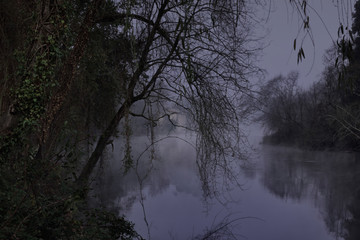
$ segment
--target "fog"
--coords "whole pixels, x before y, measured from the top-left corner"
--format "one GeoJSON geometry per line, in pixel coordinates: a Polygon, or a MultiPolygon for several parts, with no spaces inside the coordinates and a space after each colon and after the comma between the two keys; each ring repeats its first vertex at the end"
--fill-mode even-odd
{"type": "MultiPolygon", "coordinates": [[[[153,239],[193,239],[220,223],[234,220],[228,227],[228,231],[238,237],[244,236],[250,239],[264,240],[273,239],[316,239],[323,240],[342,239],[348,232],[345,222],[351,219],[349,208],[356,200],[353,195],[360,168],[356,161],[359,157],[355,154],[346,153],[306,151],[294,148],[269,146],[258,144],[260,133],[254,125],[249,130],[253,144],[253,152],[251,161],[238,163],[232,167],[240,171],[238,182],[242,184],[223,185],[217,198],[205,199],[203,195],[196,165],[196,150],[181,138],[191,141],[191,136],[180,135],[176,138],[169,138],[156,146],[156,158],[151,160],[147,153],[139,159],[138,169],[132,169],[124,177],[121,158],[121,148],[117,147],[108,155],[113,155],[113,160],[104,163],[100,180],[94,185],[101,203],[111,208],[116,208],[120,215],[124,214],[135,223],[135,228],[142,236],[153,239]],[[138,174],[143,182],[140,189],[138,174]],[[152,171],[145,177],[150,167],[152,171]]],[[[134,160],[146,146],[147,136],[133,137],[134,146],[133,153],[134,160]]],[[[121,146],[122,142],[117,142],[114,146],[121,146]]]]}

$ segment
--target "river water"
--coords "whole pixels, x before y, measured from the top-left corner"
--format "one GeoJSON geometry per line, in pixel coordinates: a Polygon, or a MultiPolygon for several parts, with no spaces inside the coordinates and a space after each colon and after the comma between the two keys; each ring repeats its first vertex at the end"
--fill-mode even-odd
{"type": "Polygon", "coordinates": [[[204,199],[195,162],[195,150],[191,145],[177,138],[169,138],[156,145],[154,160],[147,154],[139,155],[147,146],[143,137],[134,137],[135,146],[132,150],[135,167],[124,176],[121,158],[122,148],[116,149],[111,153],[115,159],[108,163],[104,163],[100,178],[95,187],[99,192],[99,198],[102,203],[114,209],[135,223],[135,228],[145,239],[199,239],[211,231],[215,232],[212,239],[290,240],[310,240],[359,239],[360,195],[360,159],[357,154],[349,153],[305,151],[292,148],[256,144],[256,149],[248,163],[239,163],[241,173],[238,180],[241,185],[219,186],[220,194],[214,199],[204,199]]]}

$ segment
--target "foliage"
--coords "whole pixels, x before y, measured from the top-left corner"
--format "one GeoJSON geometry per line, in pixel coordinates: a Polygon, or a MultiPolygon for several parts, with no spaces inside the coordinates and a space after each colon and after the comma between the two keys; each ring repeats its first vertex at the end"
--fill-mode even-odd
{"type": "Polygon", "coordinates": [[[38,164],[38,166],[31,166],[37,169],[28,169],[23,178],[18,179],[21,174],[9,176],[9,172],[2,172],[1,193],[0,199],[1,205],[1,224],[0,239],[116,239],[120,237],[123,239],[132,239],[136,234],[132,225],[122,218],[103,210],[88,209],[86,202],[80,192],[73,191],[71,180],[64,181],[61,175],[62,169],[52,166],[52,169],[41,168],[38,164]]]}
{"type": "MultiPolygon", "coordinates": [[[[212,195],[217,191],[213,188],[216,184],[214,174],[224,174],[231,177],[232,173],[228,167],[230,159],[244,159],[245,155],[242,146],[244,140],[238,125],[249,115],[249,110],[245,104],[251,85],[247,78],[260,72],[253,62],[258,46],[252,37],[251,24],[248,17],[253,17],[249,7],[242,1],[227,1],[225,5],[219,5],[217,1],[199,1],[166,1],[159,3],[144,1],[142,5],[121,3],[116,13],[104,15],[97,20],[98,24],[124,22],[123,35],[128,37],[130,41],[126,45],[132,57],[127,62],[123,61],[114,62],[114,66],[124,71],[123,85],[118,110],[100,136],[79,178],[79,182],[87,182],[108,144],[116,133],[119,123],[124,122],[127,112],[133,117],[141,117],[149,121],[151,125],[163,119],[197,133],[198,164],[206,195],[212,195]],[[180,115],[184,115],[190,124],[176,124],[172,119],[180,115]],[[150,116],[148,111],[151,106],[157,116],[150,116]],[[140,110],[134,106],[144,106],[140,110]]],[[[125,165],[131,165],[130,161],[125,165]]]]}
{"type": "MultiPolygon", "coordinates": [[[[360,112],[358,111],[360,102],[359,95],[359,53],[358,49],[359,37],[358,33],[359,25],[359,0],[355,5],[355,11],[353,15],[354,22],[351,28],[340,23],[339,32],[338,30],[339,39],[333,47],[329,49],[327,53],[324,57],[325,69],[320,80],[312,85],[309,90],[305,91],[299,89],[287,99],[280,96],[271,96],[268,106],[263,105],[263,109],[264,113],[260,119],[269,129],[269,136],[266,137],[266,141],[277,143],[288,143],[317,149],[334,148],[359,150],[358,141],[360,136],[359,120],[360,112]],[[290,109],[296,109],[291,114],[290,109]],[[291,107],[286,106],[288,103],[291,107]],[[279,101],[283,103],[278,104],[279,101]]],[[[309,11],[316,11],[310,6],[308,6],[308,1],[290,1],[296,7],[303,19],[308,19],[309,15],[309,11]]],[[[262,94],[267,94],[265,89],[277,79],[273,79],[265,85],[262,94]]],[[[288,91],[284,89],[278,89],[278,95],[286,95],[288,91]]],[[[279,77],[281,84],[288,86],[283,77],[279,77]]],[[[306,28],[307,34],[312,34],[310,28],[306,28]]],[[[352,17],[348,14],[344,19],[352,17]]],[[[269,92],[275,93],[274,89],[269,92]]],[[[296,48],[296,41],[293,46],[296,48]]]]}
{"type": "MultiPolygon", "coordinates": [[[[44,1],[32,1],[1,2],[1,6],[15,13],[6,15],[1,20],[1,49],[10,59],[2,58],[5,67],[1,68],[0,83],[4,86],[0,98],[0,168],[0,238],[9,239],[125,239],[141,238],[135,232],[131,223],[102,209],[89,208],[87,200],[91,176],[113,139],[123,134],[126,140],[125,171],[132,167],[131,148],[131,122],[136,118],[146,119],[151,143],[155,142],[154,127],[161,122],[166,122],[197,133],[198,165],[206,196],[214,196],[217,191],[216,177],[220,174],[232,179],[235,173],[231,169],[230,161],[246,158],[242,144],[244,140],[238,125],[251,113],[245,104],[251,85],[247,79],[260,71],[254,64],[255,54],[259,48],[252,34],[250,19],[255,16],[245,1],[229,0],[221,4],[217,1],[108,1],[104,0],[82,1],[44,1]],[[175,121],[178,116],[188,120],[189,124],[175,121]],[[19,31],[15,34],[10,30],[13,24],[19,31]]],[[[155,159],[155,148],[151,148],[151,157],[155,159]]]]}
{"type": "MultiPolygon", "coordinates": [[[[22,12],[24,18],[16,19],[22,23],[26,22],[28,29],[15,37],[22,37],[22,41],[16,40],[17,46],[12,46],[14,57],[10,59],[11,63],[5,62],[4,65],[13,64],[17,69],[10,74],[5,72],[16,83],[3,90],[11,96],[2,99],[13,102],[0,106],[6,110],[6,114],[2,116],[5,121],[1,127],[0,144],[0,160],[1,164],[0,173],[0,239],[132,239],[137,236],[132,224],[124,219],[113,214],[104,209],[93,209],[89,207],[86,198],[87,189],[76,185],[72,177],[80,163],[79,159],[82,151],[74,142],[75,126],[69,123],[75,111],[68,108],[61,108],[67,113],[58,115],[57,125],[63,128],[52,128],[51,137],[44,137],[43,126],[49,112],[49,103],[63,86],[59,80],[63,74],[61,70],[72,50],[76,35],[72,32],[79,28],[77,21],[82,17],[81,11],[87,10],[77,8],[77,2],[69,1],[56,2],[50,1],[32,1],[30,8],[27,4],[17,6],[22,12]]],[[[1,26],[5,30],[11,22],[4,21],[1,26]]],[[[8,8],[12,4],[3,4],[8,8]]],[[[7,32],[5,37],[11,37],[7,32]]],[[[19,25],[18,21],[13,25],[19,25]]]]}
{"type": "MultiPolygon", "coordinates": [[[[305,59],[305,54],[303,46],[306,40],[310,40],[314,46],[314,39],[316,36],[316,32],[313,32],[311,20],[314,18],[320,18],[320,19],[333,42],[338,50],[338,54],[335,58],[335,65],[339,71],[339,80],[342,80],[347,66],[342,64],[337,64],[340,62],[347,62],[353,60],[353,53],[354,49],[356,28],[352,28],[350,24],[351,22],[353,1],[349,0],[329,3],[328,4],[332,5],[338,9],[338,18],[339,20],[337,34],[337,39],[332,39],[332,33],[330,33],[328,27],[324,22],[318,10],[314,8],[311,1],[307,0],[288,0],[293,9],[297,14],[299,18],[299,30],[293,44],[295,52],[297,51],[297,63],[305,59]]],[[[357,7],[355,3],[355,8],[357,7]]]]}
{"type": "Polygon", "coordinates": [[[321,79],[315,83],[307,90],[300,89],[296,84],[297,75],[291,74],[287,77],[279,76],[269,81],[262,87],[261,94],[263,103],[261,108],[262,113],[257,120],[261,121],[267,129],[268,133],[264,140],[265,143],[296,145],[302,147],[313,149],[346,149],[359,150],[358,137],[357,129],[358,125],[355,114],[357,114],[358,104],[354,99],[353,92],[349,91],[348,85],[341,86],[337,79],[338,71],[334,64],[333,51],[329,51],[326,59],[332,59],[324,71],[321,79]]]}

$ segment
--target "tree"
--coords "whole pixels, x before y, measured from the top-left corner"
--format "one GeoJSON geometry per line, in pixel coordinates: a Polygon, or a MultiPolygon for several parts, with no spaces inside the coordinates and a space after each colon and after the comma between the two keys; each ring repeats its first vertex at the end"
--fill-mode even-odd
{"type": "MultiPolygon", "coordinates": [[[[333,41],[334,45],[327,53],[325,57],[325,62],[326,68],[321,79],[316,83],[307,91],[298,93],[299,99],[295,100],[296,104],[292,105],[299,108],[300,119],[296,121],[301,124],[303,136],[296,134],[301,140],[311,141],[303,144],[319,147],[333,147],[357,149],[356,139],[359,137],[358,106],[359,101],[358,78],[358,58],[357,54],[358,50],[358,25],[358,0],[354,6],[355,11],[352,15],[352,1],[343,1],[335,3],[328,3],[337,6],[339,18],[338,39],[333,41]],[[354,21],[351,28],[351,16],[354,21]],[[313,115],[316,111],[317,115],[313,115]]],[[[311,27],[311,18],[318,17],[321,19],[319,12],[311,5],[311,1],[303,0],[299,1],[289,0],[290,3],[300,19],[300,26],[298,35],[294,41],[294,50],[298,51],[298,62],[302,61],[305,57],[305,51],[303,48],[303,44],[306,39],[312,41],[316,36],[311,27]]],[[[284,105],[279,108],[284,111],[284,105]]],[[[270,122],[266,121],[268,126],[271,126],[270,122]]],[[[272,114],[277,113],[273,108],[272,114]]],[[[279,131],[272,128],[275,132],[280,133],[279,131]]],[[[323,27],[327,28],[325,22],[323,27]]],[[[281,110],[276,109],[278,113],[281,110]]]]}
{"type": "Polygon", "coordinates": [[[301,112],[297,112],[303,108],[298,107],[297,95],[300,93],[297,84],[297,80],[299,75],[297,72],[293,72],[285,77],[281,75],[270,80],[260,89],[260,103],[261,115],[257,120],[262,122],[267,127],[269,134],[273,134],[276,135],[274,141],[281,141],[290,143],[294,141],[294,137],[302,127],[302,123],[299,118],[301,116],[301,112]]]}
{"type": "Polygon", "coordinates": [[[251,84],[248,79],[260,71],[254,64],[256,52],[260,49],[252,34],[251,20],[254,16],[247,1],[169,1],[126,1],[118,2],[101,0],[85,1],[34,1],[1,2],[5,10],[11,10],[22,14],[9,14],[2,18],[1,26],[3,37],[0,45],[2,52],[12,57],[1,69],[0,80],[4,87],[1,91],[1,136],[0,141],[1,233],[3,238],[58,238],[75,239],[136,237],[131,224],[106,212],[89,209],[85,202],[90,177],[104,152],[118,134],[122,122],[125,126],[123,130],[127,142],[125,168],[131,167],[130,120],[136,117],[145,118],[149,123],[152,142],[156,141],[153,129],[156,123],[165,119],[172,124],[198,133],[197,143],[198,165],[206,196],[215,196],[217,183],[216,176],[223,174],[233,178],[230,161],[244,159],[243,140],[238,124],[250,113],[246,102],[251,84]],[[185,116],[189,124],[176,123],[174,119],[180,115],[185,116]],[[20,29],[15,35],[11,30],[12,23],[20,29]],[[105,117],[99,117],[98,109],[103,109],[105,117]],[[35,225],[42,225],[42,229],[36,230],[35,225]],[[51,207],[59,210],[50,211],[51,207]]]}
{"type": "Polygon", "coordinates": [[[124,96],[116,114],[98,140],[95,148],[80,175],[78,181],[86,182],[121,121],[125,119],[127,115],[138,116],[154,121],[145,108],[157,107],[158,115],[171,121],[174,114],[178,112],[186,113],[192,125],[186,127],[198,133],[198,163],[206,194],[211,194],[210,187],[212,178],[211,174],[220,171],[228,171],[228,160],[225,156],[234,154],[242,158],[241,154],[239,121],[244,118],[247,110],[242,101],[250,88],[250,84],[247,78],[260,70],[253,64],[253,56],[258,48],[254,46],[255,42],[250,38],[251,34],[250,24],[248,18],[251,13],[244,1],[228,1],[224,4],[214,1],[169,1],[153,2],[144,2],[142,6],[120,4],[118,14],[106,16],[98,19],[98,23],[106,22],[123,21],[131,44],[134,60],[125,67],[128,78],[124,79],[124,96]],[[142,112],[132,112],[132,107],[139,102],[145,107],[142,112]]]}
{"type": "MultiPolygon", "coordinates": [[[[359,34],[359,1],[356,1],[352,17],[353,21],[352,25],[353,26],[345,29],[349,32],[351,40],[346,44],[341,46],[346,46],[348,50],[345,50],[338,45],[338,58],[335,60],[329,60],[327,64],[331,65],[340,66],[343,71],[337,71],[338,78],[337,79],[338,84],[337,85],[338,89],[334,91],[341,95],[337,98],[341,100],[334,104],[336,107],[336,113],[331,116],[339,125],[339,135],[348,140],[353,145],[355,145],[359,138],[359,123],[358,119],[359,115],[359,88],[359,34]]],[[[327,69],[331,69],[331,67],[327,67],[327,69]]]]}
{"type": "MultiPolygon", "coordinates": [[[[260,92],[262,100],[262,114],[259,118],[267,128],[269,133],[264,140],[273,143],[290,144],[313,149],[347,149],[358,150],[358,124],[357,115],[358,103],[356,93],[350,89],[349,85],[338,81],[338,76],[339,70],[335,65],[335,56],[337,56],[337,48],[333,47],[329,49],[324,57],[325,68],[320,79],[314,83],[306,90],[302,90],[296,86],[296,81],[292,81],[290,77],[284,77],[280,76],[269,81],[263,86],[260,92]]],[[[349,65],[349,72],[345,78],[352,76],[350,70],[353,66],[349,65]]]]}
{"type": "Polygon", "coordinates": [[[87,5],[82,1],[1,1],[1,11],[7,13],[1,16],[1,49],[10,59],[3,59],[0,75],[2,84],[0,114],[1,123],[0,130],[0,203],[0,239],[131,239],[137,236],[132,224],[121,217],[100,209],[89,209],[81,189],[75,188],[71,178],[73,158],[69,153],[66,141],[57,139],[62,135],[70,138],[64,117],[65,104],[69,96],[77,75],[76,71],[85,52],[89,34],[93,26],[94,18],[100,5],[106,6],[105,1],[93,1],[87,5]],[[66,153],[66,157],[61,154],[66,153]]]}

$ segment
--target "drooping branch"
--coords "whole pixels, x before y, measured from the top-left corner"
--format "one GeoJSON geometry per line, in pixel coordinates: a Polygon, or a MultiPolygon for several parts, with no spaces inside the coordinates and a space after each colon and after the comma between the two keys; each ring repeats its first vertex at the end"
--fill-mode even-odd
{"type": "MultiPolygon", "coordinates": [[[[134,97],[134,90],[137,85],[140,76],[145,69],[147,63],[146,61],[152,44],[159,25],[162,18],[165,13],[165,8],[169,1],[165,1],[159,10],[159,11],[155,25],[150,33],[140,59],[138,68],[137,69],[130,80],[127,91],[127,96],[125,101],[119,109],[117,113],[99,139],[94,150],[89,159],[82,170],[77,180],[78,184],[86,184],[91,174],[102,154],[106,147],[109,140],[115,132],[118,125],[121,120],[125,116],[125,112],[137,101],[143,99],[138,96],[134,97]]],[[[172,52],[168,55],[171,56],[172,52]]]]}
{"type": "Polygon", "coordinates": [[[185,114],[192,122],[188,128],[200,135],[197,147],[205,151],[198,151],[198,157],[204,160],[199,162],[202,167],[209,169],[202,180],[213,178],[213,173],[226,172],[230,165],[229,160],[224,157],[235,152],[237,159],[244,159],[243,155],[238,158],[240,149],[237,145],[241,144],[238,123],[244,116],[241,111],[243,105],[238,103],[243,99],[239,96],[250,88],[246,77],[258,69],[253,64],[251,57],[256,49],[247,46],[254,42],[249,37],[250,25],[240,25],[238,21],[248,21],[240,16],[241,20],[233,17],[238,13],[232,8],[235,1],[228,1],[226,7],[220,9],[206,1],[183,1],[181,7],[176,1],[165,1],[158,5],[152,5],[148,12],[141,7],[134,7],[129,11],[98,19],[97,22],[102,23],[122,21],[128,25],[123,29],[134,40],[137,48],[133,48],[134,61],[128,65],[129,75],[126,82],[122,102],[118,112],[99,139],[91,156],[77,180],[86,185],[92,172],[120,122],[133,104],[138,101],[147,100],[153,97],[154,101],[158,103],[164,114],[172,121],[167,113],[174,111],[173,107],[184,110],[179,114],[185,114]],[[170,7],[166,8],[167,3],[170,7]]]}

